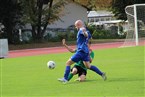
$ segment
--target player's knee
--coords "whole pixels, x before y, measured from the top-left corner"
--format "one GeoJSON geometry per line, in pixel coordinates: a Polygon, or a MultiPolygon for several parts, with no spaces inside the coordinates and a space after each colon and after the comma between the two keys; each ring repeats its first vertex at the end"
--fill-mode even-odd
{"type": "Polygon", "coordinates": [[[90,69],[90,66],[87,66],[87,69],[90,69]]]}
{"type": "Polygon", "coordinates": [[[67,66],[71,66],[74,62],[73,61],[69,59],[66,63],[67,66]]]}
{"type": "Polygon", "coordinates": [[[79,79],[80,82],[84,82],[86,80],[84,79],[79,79]]]}
{"type": "Polygon", "coordinates": [[[72,73],[74,76],[77,72],[77,69],[75,68],[73,68],[72,73]]]}
{"type": "Polygon", "coordinates": [[[79,78],[80,83],[81,82],[85,81],[86,78],[85,75],[81,75],[79,78]]]}
{"type": "Polygon", "coordinates": [[[90,69],[91,65],[88,65],[87,63],[86,68],[89,69],[90,69]]]}
{"type": "Polygon", "coordinates": [[[84,65],[87,66],[85,67],[89,69],[91,66],[89,62],[84,62],[84,65]]]}

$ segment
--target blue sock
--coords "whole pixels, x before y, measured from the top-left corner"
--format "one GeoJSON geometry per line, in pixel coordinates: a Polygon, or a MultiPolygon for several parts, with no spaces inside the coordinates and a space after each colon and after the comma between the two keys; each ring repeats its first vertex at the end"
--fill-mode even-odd
{"type": "Polygon", "coordinates": [[[64,77],[67,81],[68,77],[68,76],[70,72],[70,66],[66,66],[65,70],[64,77]]]}
{"type": "Polygon", "coordinates": [[[91,65],[90,70],[94,71],[95,72],[100,75],[104,74],[96,67],[97,66],[91,65]]]}

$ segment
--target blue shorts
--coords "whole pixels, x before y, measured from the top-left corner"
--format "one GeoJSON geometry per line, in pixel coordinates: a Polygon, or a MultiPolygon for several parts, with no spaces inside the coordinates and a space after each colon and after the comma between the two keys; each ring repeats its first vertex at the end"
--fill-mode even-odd
{"type": "Polygon", "coordinates": [[[75,53],[71,58],[71,60],[75,62],[79,62],[80,60],[83,61],[90,61],[89,53],[86,53],[79,51],[75,53]]]}

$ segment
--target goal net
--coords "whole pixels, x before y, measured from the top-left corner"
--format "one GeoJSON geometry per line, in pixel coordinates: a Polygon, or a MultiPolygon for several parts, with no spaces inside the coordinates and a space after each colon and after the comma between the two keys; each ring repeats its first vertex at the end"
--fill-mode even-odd
{"type": "Polygon", "coordinates": [[[134,4],[136,5],[131,5],[126,7],[125,10],[127,17],[127,21],[128,23],[127,27],[126,38],[123,45],[122,46],[122,47],[135,46],[139,45],[140,41],[142,41],[145,37],[145,4],[134,4]]]}

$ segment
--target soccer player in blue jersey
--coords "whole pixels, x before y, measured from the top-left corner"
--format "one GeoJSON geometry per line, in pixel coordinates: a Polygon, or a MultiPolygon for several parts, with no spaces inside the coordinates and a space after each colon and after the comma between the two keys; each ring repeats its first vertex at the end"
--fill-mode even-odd
{"type": "MultiPolygon", "coordinates": [[[[69,80],[67,81],[71,80],[74,75],[78,74],[78,79],[76,80],[81,82],[85,81],[87,73],[87,69],[83,63],[83,61],[78,61],[80,62],[76,63],[75,64],[71,70],[70,74],[69,75],[67,80],[69,80]]],[[[72,53],[75,53],[76,51],[76,49],[74,49],[68,46],[66,43],[65,39],[62,40],[62,45],[69,51],[72,53]]],[[[91,41],[89,41],[88,47],[89,47],[90,61],[91,63],[94,58],[94,53],[90,47],[91,47],[91,41]]]]}
{"type": "MultiPolygon", "coordinates": [[[[82,20],[77,20],[75,23],[75,27],[76,27],[78,31],[77,36],[77,50],[75,54],[66,62],[66,66],[64,76],[65,77],[58,79],[63,82],[67,82],[68,81],[68,77],[71,69],[71,65],[76,62],[76,63],[80,61],[84,61],[83,62],[86,67],[87,68],[97,73],[98,73],[98,68],[95,66],[90,64],[90,57],[89,52],[88,43],[91,37],[91,35],[89,31],[85,28],[83,23],[82,20]]],[[[100,74],[105,81],[106,77],[105,73],[101,72],[100,73],[100,74]]]]}
{"type": "MultiPolygon", "coordinates": [[[[67,80],[69,80],[67,81],[71,80],[74,75],[78,74],[78,79],[77,80],[81,82],[85,80],[86,79],[87,69],[83,63],[83,61],[78,61],[80,62],[76,63],[75,64],[72,68],[67,80]]],[[[76,51],[76,49],[69,47],[66,43],[65,39],[62,40],[62,45],[69,51],[72,53],[75,53],[76,51]]],[[[90,59],[93,59],[94,57],[94,53],[91,49],[90,51],[90,59]]]]}

